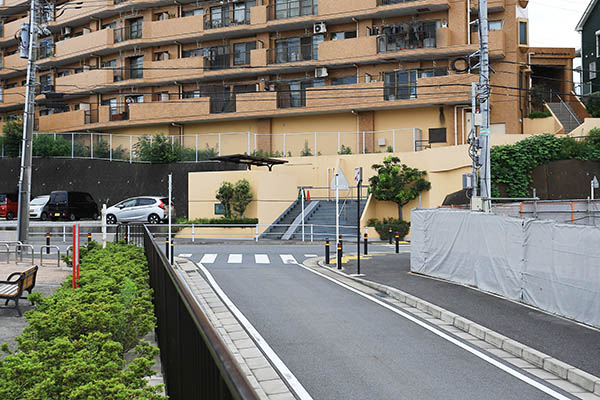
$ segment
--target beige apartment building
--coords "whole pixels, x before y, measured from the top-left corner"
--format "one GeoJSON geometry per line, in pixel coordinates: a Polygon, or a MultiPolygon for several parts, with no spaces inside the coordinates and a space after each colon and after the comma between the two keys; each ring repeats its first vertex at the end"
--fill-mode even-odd
{"type": "MultiPolygon", "coordinates": [[[[112,133],[113,146],[120,135],[167,134],[188,146],[217,148],[221,154],[258,151],[297,156],[308,147],[312,154],[336,154],[345,148],[354,153],[419,150],[427,147],[464,144],[471,124],[471,83],[478,81],[477,71],[457,72],[466,68],[464,58],[478,51],[477,0],[177,0],[83,0],[79,2],[57,1],[43,10],[51,34],[40,38],[38,61],[39,94],[36,98],[36,130],[40,132],[77,132],[112,133]],[[63,97],[55,99],[45,93],[60,93],[63,97]]],[[[547,78],[557,93],[572,93],[571,71],[574,49],[529,48],[527,0],[489,0],[490,51],[493,70],[491,106],[492,133],[533,134],[525,121],[531,109],[530,90],[532,80],[547,78]]],[[[26,60],[19,57],[16,35],[26,18],[28,1],[7,0],[0,12],[3,21],[0,48],[2,55],[0,113],[3,121],[22,114],[25,90],[26,60]]],[[[576,112],[585,113],[576,97],[565,96],[576,112]]],[[[132,141],[123,139],[119,143],[127,147],[132,141]]]]}

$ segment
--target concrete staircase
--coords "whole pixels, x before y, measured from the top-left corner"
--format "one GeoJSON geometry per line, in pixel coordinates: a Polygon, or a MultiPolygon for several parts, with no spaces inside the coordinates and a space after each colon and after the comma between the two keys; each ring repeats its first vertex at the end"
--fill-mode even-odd
{"type": "Polygon", "coordinates": [[[268,228],[265,231],[260,237],[262,239],[274,239],[279,240],[285,234],[289,227],[301,212],[301,202],[297,200],[290,205],[287,210],[283,212],[281,216],[268,228]]]}
{"type": "Polygon", "coordinates": [[[581,124],[577,116],[570,106],[563,102],[558,102],[554,103],[547,103],[547,104],[554,114],[559,120],[563,126],[566,133],[570,133],[581,124]]]}

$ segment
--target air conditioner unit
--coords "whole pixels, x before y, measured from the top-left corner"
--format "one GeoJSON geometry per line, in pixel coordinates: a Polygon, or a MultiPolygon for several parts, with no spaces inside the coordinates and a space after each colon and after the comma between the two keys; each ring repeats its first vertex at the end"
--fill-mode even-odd
{"type": "Polygon", "coordinates": [[[315,77],[318,78],[323,78],[328,76],[328,69],[325,67],[319,67],[315,68],[315,77]]]}
{"type": "Polygon", "coordinates": [[[62,36],[69,36],[71,33],[72,32],[71,27],[67,26],[66,26],[62,28],[61,31],[62,36]]]}
{"type": "Polygon", "coordinates": [[[313,27],[313,33],[315,34],[319,34],[327,32],[327,28],[325,23],[315,23],[313,27]]]}

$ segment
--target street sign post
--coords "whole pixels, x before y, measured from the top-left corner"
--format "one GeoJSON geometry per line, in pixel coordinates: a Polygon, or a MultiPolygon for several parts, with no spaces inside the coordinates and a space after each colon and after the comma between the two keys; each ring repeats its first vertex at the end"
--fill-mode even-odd
{"type": "Polygon", "coordinates": [[[355,182],[357,186],[357,275],[361,275],[360,268],[360,244],[361,240],[360,221],[360,213],[361,191],[361,187],[363,179],[363,171],[362,167],[356,167],[354,175],[355,182]]]}
{"type": "Polygon", "coordinates": [[[331,189],[336,191],[336,238],[339,238],[339,190],[349,190],[349,185],[348,181],[340,168],[339,167],[336,171],[334,179],[331,186],[331,189]]]}

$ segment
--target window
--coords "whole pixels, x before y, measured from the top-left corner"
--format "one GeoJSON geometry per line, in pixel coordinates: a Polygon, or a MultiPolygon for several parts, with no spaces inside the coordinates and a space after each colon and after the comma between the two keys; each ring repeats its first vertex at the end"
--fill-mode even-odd
{"type": "Polygon", "coordinates": [[[210,14],[211,18],[210,21],[209,28],[219,28],[229,26],[230,23],[229,18],[229,6],[218,6],[210,8],[210,14]]]}
{"type": "Polygon", "coordinates": [[[317,35],[313,36],[310,36],[281,39],[275,42],[275,63],[281,63],[301,61],[316,59],[318,59],[314,57],[318,56],[318,45],[323,39],[323,35],[317,35]]]}
{"type": "Polygon", "coordinates": [[[203,9],[201,8],[197,9],[183,11],[182,16],[183,17],[194,16],[199,15],[203,15],[203,9]]]}
{"type": "Polygon", "coordinates": [[[168,51],[160,51],[162,52],[158,52],[154,53],[154,61],[156,61],[169,60],[170,56],[168,51]]]}
{"type": "Polygon", "coordinates": [[[182,53],[182,58],[196,57],[203,56],[204,54],[204,50],[202,49],[192,49],[190,50],[184,50],[182,53]]]}
{"type": "Polygon", "coordinates": [[[42,89],[43,92],[44,90],[44,88],[52,85],[52,74],[48,73],[49,74],[40,75],[40,82],[42,89]]]}
{"type": "Polygon", "coordinates": [[[231,57],[230,50],[229,46],[218,46],[216,47],[212,47],[204,50],[207,66],[208,69],[213,70],[226,69],[231,66],[231,57]]]}
{"type": "Polygon", "coordinates": [[[347,31],[345,32],[335,32],[331,33],[331,40],[342,40],[346,39],[355,38],[357,37],[356,31],[347,31]]]}
{"type": "Polygon", "coordinates": [[[318,12],[318,0],[276,0],[275,5],[275,19],[283,19],[290,18],[307,15],[316,15],[318,12]]]}
{"type": "Polygon", "coordinates": [[[256,0],[251,0],[253,1],[249,1],[238,3],[234,3],[234,24],[250,24],[250,8],[256,5],[256,0]]]}
{"type": "Polygon", "coordinates": [[[589,67],[589,79],[591,80],[595,79],[597,75],[596,62],[594,61],[595,62],[590,62],[589,67]]]}
{"type": "Polygon", "coordinates": [[[63,70],[65,71],[61,71],[57,73],[57,77],[65,77],[69,75],[70,75],[70,71],[68,70],[63,70]]]}
{"type": "Polygon", "coordinates": [[[499,21],[489,21],[488,26],[489,31],[497,31],[502,30],[503,24],[501,20],[497,20],[499,21]]]}
{"type": "Polygon", "coordinates": [[[200,90],[196,90],[192,91],[184,91],[182,95],[183,100],[184,99],[195,98],[199,98],[201,97],[201,93],[200,90]]]}
{"type": "Polygon", "coordinates": [[[142,56],[139,56],[135,57],[131,57],[128,59],[129,65],[129,79],[138,79],[143,77],[143,61],[144,57],[142,56]]]}
{"type": "Polygon", "coordinates": [[[15,88],[17,85],[17,83],[15,82],[13,83],[8,83],[5,85],[5,89],[15,88]]]}
{"type": "Polygon", "coordinates": [[[142,29],[143,17],[139,18],[137,18],[128,20],[127,23],[128,31],[129,35],[129,39],[137,39],[142,37],[142,29]]]}
{"type": "Polygon", "coordinates": [[[357,82],[357,78],[354,74],[354,76],[343,77],[337,78],[332,78],[331,81],[331,85],[335,86],[336,85],[343,85],[356,84],[357,82]]]}
{"type": "Polygon", "coordinates": [[[386,72],[384,75],[384,99],[387,100],[408,99],[417,97],[417,82],[418,70],[397,70],[399,71],[386,72]]]}
{"type": "Polygon", "coordinates": [[[155,204],[155,200],[154,199],[144,198],[140,198],[142,199],[138,199],[137,205],[140,206],[146,206],[155,204]]]}
{"type": "Polygon", "coordinates": [[[525,21],[520,21],[519,24],[519,45],[527,45],[528,43],[528,31],[527,22],[525,21]]]}
{"type": "Polygon", "coordinates": [[[430,128],[429,131],[429,143],[446,143],[446,128],[430,128]]]}
{"type": "Polygon", "coordinates": [[[108,24],[102,25],[102,29],[116,29],[116,22],[113,22],[108,24]]]}
{"type": "Polygon", "coordinates": [[[240,43],[234,44],[234,65],[244,65],[250,63],[250,51],[256,49],[256,42],[246,42],[244,43],[240,43]]]}
{"type": "Polygon", "coordinates": [[[600,29],[598,32],[597,30],[595,34],[596,46],[596,52],[595,56],[596,58],[600,57],[600,29]]]}

